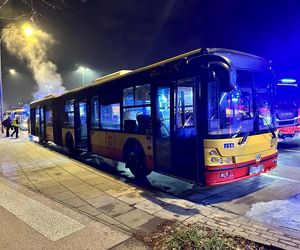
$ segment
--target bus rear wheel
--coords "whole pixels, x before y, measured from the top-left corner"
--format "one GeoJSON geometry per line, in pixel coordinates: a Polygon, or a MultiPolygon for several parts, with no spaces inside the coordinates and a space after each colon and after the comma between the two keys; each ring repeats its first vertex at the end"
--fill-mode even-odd
{"type": "Polygon", "coordinates": [[[146,161],[145,154],[142,148],[138,145],[134,145],[134,147],[131,147],[129,151],[128,149],[126,160],[126,168],[129,168],[133,175],[137,178],[144,178],[150,174],[151,172],[152,171],[148,169],[146,165],[146,161]]]}

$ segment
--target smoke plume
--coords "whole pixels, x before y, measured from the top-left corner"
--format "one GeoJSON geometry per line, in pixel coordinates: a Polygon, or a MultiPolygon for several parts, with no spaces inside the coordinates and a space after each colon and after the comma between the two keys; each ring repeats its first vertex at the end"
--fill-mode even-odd
{"type": "Polygon", "coordinates": [[[21,29],[18,25],[11,25],[4,29],[3,35],[4,33],[3,39],[6,46],[8,50],[22,60],[25,60],[29,69],[32,73],[35,80],[37,84],[37,91],[33,95],[36,100],[40,98],[52,94],[58,94],[63,93],[65,89],[62,85],[62,80],[61,76],[57,72],[57,66],[49,60],[47,56],[47,52],[51,45],[53,45],[55,42],[51,34],[46,33],[37,27],[34,28],[34,30],[29,30],[28,25],[24,24],[21,29]],[[28,36],[25,35],[24,31],[29,31],[28,36]]]}

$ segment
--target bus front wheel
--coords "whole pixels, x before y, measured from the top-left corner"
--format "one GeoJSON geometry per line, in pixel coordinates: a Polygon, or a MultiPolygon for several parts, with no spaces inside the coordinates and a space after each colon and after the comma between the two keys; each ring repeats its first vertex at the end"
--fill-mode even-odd
{"type": "Polygon", "coordinates": [[[137,144],[136,143],[133,147],[129,147],[131,148],[127,151],[126,162],[126,168],[129,168],[133,175],[137,178],[144,178],[151,173],[151,170],[148,169],[146,165],[146,161],[145,154],[142,148],[137,144]]]}

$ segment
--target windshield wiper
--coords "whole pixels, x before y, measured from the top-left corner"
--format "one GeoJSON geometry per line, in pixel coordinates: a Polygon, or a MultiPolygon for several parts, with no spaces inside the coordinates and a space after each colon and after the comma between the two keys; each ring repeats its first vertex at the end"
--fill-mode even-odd
{"type": "MultiPolygon", "coordinates": [[[[253,126],[255,121],[259,115],[261,116],[268,127],[270,132],[272,133],[272,137],[273,139],[276,138],[276,135],[274,131],[274,127],[272,128],[271,126],[263,115],[257,110],[255,113],[254,117],[253,118],[253,126]]],[[[253,128],[252,129],[248,129],[247,131],[240,142],[237,143],[240,145],[241,145],[245,143],[249,135],[253,128]]]]}

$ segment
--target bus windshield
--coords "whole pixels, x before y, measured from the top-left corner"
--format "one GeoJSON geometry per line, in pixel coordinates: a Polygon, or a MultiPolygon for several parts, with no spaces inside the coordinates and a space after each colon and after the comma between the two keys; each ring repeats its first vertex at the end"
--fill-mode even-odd
{"type": "Polygon", "coordinates": [[[222,92],[218,80],[209,83],[208,90],[208,137],[215,138],[233,138],[238,136],[242,136],[246,133],[262,133],[269,129],[273,124],[271,116],[270,99],[271,101],[270,90],[270,86],[272,82],[272,75],[268,72],[254,72],[243,70],[237,70],[237,84],[233,90],[229,92],[222,92]]]}

